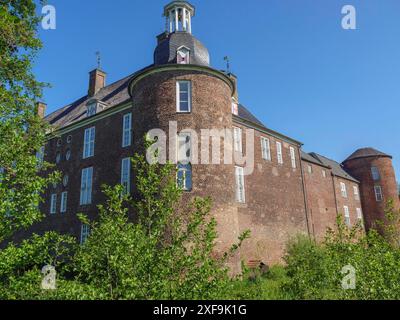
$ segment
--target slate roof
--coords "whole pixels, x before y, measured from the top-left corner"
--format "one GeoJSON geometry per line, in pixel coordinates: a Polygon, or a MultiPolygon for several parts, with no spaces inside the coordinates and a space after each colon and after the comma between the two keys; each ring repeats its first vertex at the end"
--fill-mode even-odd
{"type": "Polygon", "coordinates": [[[206,66],[210,66],[210,58],[208,49],[197,39],[191,34],[186,32],[175,32],[170,34],[158,44],[154,52],[154,61],[155,65],[159,65],[176,63],[177,57],[177,52],[180,47],[184,46],[190,50],[190,64],[206,66]]]}
{"type": "MultiPolygon", "coordinates": [[[[104,110],[114,107],[130,100],[130,96],[128,91],[128,87],[130,80],[134,75],[152,66],[149,66],[101,89],[95,96],[91,97],[87,95],[80,98],[74,102],[57,110],[44,118],[51,124],[60,129],[68,126],[81,120],[86,118],[86,110],[88,102],[93,99],[97,99],[106,104],[106,108],[104,110]]],[[[263,128],[266,128],[264,124],[255,117],[247,108],[242,105],[239,105],[239,117],[256,124],[263,128]]]]}
{"type": "Polygon", "coordinates": [[[373,148],[367,147],[369,148],[363,148],[359,149],[349,156],[344,162],[355,159],[370,157],[377,157],[375,156],[384,157],[388,157],[392,158],[393,157],[389,155],[377,150],[373,148]]]}
{"type": "Polygon", "coordinates": [[[305,152],[306,151],[301,150],[301,156],[303,160],[316,164],[321,166],[325,166],[326,167],[323,163],[316,158],[314,157],[310,154],[305,152]]]}
{"type": "Polygon", "coordinates": [[[331,168],[333,175],[349,180],[353,181],[358,183],[359,181],[350,175],[350,174],[345,171],[341,164],[333,160],[316,153],[310,153],[310,156],[314,157],[316,159],[320,162],[325,166],[331,168]]]}

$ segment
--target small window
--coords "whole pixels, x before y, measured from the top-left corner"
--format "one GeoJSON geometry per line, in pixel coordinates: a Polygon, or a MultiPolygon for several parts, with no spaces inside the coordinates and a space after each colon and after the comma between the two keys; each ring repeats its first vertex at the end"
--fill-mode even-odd
{"type": "Polygon", "coordinates": [[[62,139],[58,139],[57,142],[57,147],[61,147],[62,143],[62,139]]]}
{"type": "Polygon", "coordinates": [[[86,129],[84,135],[84,142],[83,159],[85,159],[94,156],[95,135],[95,127],[91,127],[93,128],[86,129]]]}
{"type": "Polygon", "coordinates": [[[345,183],[341,182],[340,185],[341,189],[341,193],[342,197],[347,198],[347,191],[345,183]]]}
{"type": "Polygon", "coordinates": [[[185,47],[182,47],[178,49],[177,54],[177,63],[180,64],[190,64],[190,51],[189,49],[185,47]]]}
{"type": "Polygon", "coordinates": [[[293,169],[296,169],[296,160],[295,149],[292,147],[290,147],[290,148],[291,164],[293,169]]]}
{"type": "Polygon", "coordinates": [[[44,162],[45,148],[43,145],[36,154],[37,162],[38,162],[38,166],[39,168],[42,167],[44,162]]]}
{"type": "Polygon", "coordinates": [[[371,171],[373,180],[375,181],[379,181],[380,179],[380,173],[378,168],[376,167],[371,167],[371,171]]]}
{"type": "Polygon", "coordinates": [[[383,197],[382,190],[381,186],[375,186],[374,189],[375,193],[376,201],[379,202],[383,201],[383,197]]]}
{"type": "Polygon", "coordinates": [[[56,157],[56,162],[58,165],[61,161],[61,152],[57,152],[56,157]]]}
{"type": "Polygon", "coordinates": [[[85,224],[82,224],[81,227],[81,237],[80,241],[81,245],[85,243],[88,238],[90,234],[90,226],[85,224]]]}
{"type": "Polygon", "coordinates": [[[322,174],[323,178],[326,178],[326,171],[324,170],[322,170],[322,174]]]}
{"type": "Polygon", "coordinates": [[[57,206],[57,194],[53,194],[51,195],[50,208],[50,214],[56,214],[57,206]]]}
{"type": "Polygon", "coordinates": [[[237,117],[239,114],[238,104],[236,102],[232,102],[232,114],[236,115],[237,117]]]}
{"type": "Polygon", "coordinates": [[[313,170],[312,165],[308,165],[307,168],[309,174],[312,174],[313,172],[313,170]]]}
{"type": "Polygon", "coordinates": [[[69,135],[67,138],[67,142],[68,144],[72,142],[72,135],[69,135]]]}
{"type": "Polygon", "coordinates": [[[93,167],[89,167],[91,168],[86,168],[82,170],[81,181],[80,203],[80,205],[88,205],[92,203],[92,193],[93,173],[93,167]]]}
{"type": "Polygon", "coordinates": [[[90,117],[96,115],[97,111],[97,101],[96,103],[92,103],[87,106],[87,117],[90,117]]]}
{"type": "Polygon", "coordinates": [[[237,127],[234,127],[234,151],[242,153],[243,148],[242,135],[242,129],[237,127]]]}
{"type": "Polygon", "coordinates": [[[282,143],[280,142],[276,142],[277,154],[278,165],[279,164],[283,164],[283,160],[282,147],[282,143]]]}
{"type": "Polygon", "coordinates": [[[191,160],[192,154],[191,156],[192,148],[191,139],[191,135],[192,134],[183,132],[178,135],[177,148],[177,158],[178,162],[185,163],[190,163],[192,159],[191,160]]]}
{"type": "Polygon", "coordinates": [[[67,175],[65,175],[63,179],[63,186],[66,187],[67,187],[69,180],[69,176],[67,175]]]}
{"type": "Polygon", "coordinates": [[[344,206],[344,212],[345,222],[348,227],[352,226],[351,225],[350,214],[348,206],[344,206]]]}
{"type": "Polygon", "coordinates": [[[123,116],[123,128],[122,147],[124,148],[130,146],[131,146],[132,140],[132,113],[130,113],[123,116]]]}
{"type": "Polygon", "coordinates": [[[66,156],[65,157],[68,162],[71,158],[71,151],[69,148],[66,152],[66,156]]]}
{"type": "Polygon", "coordinates": [[[191,191],[192,189],[192,167],[190,163],[184,164],[180,163],[178,164],[177,173],[177,183],[178,187],[182,189],[184,191],[191,191]]]}
{"type": "Polygon", "coordinates": [[[61,200],[60,213],[66,213],[67,209],[67,200],[68,194],[67,192],[63,192],[61,195],[61,200]]]}
{"type": "Polygon", "coordinates": [[[235,177],[236,179],[236,201],[240,203],[245,203],[245,188],[244,173],[244,169],[241,167],[236,167],[235,177]]]}
{"type": "Polygon", "coordinates": [[[354,194],[355,201],[356,200],[360,200],[359,190],[358,186],[353,186],[354,194]]]}
{"type": "Polygon", "coordinates": [[[189,81],[178,81],[177,84],[177,112],[184,113],[190,113],[191,111],[191,82],[189,81]]]}
{"type": "Polygon", "coordinates": [[[262,157],[262,158],[266,160],[271,161],[271,155],[270,140],[267,138],[262,137],[261,139],[262,157]]]}
{"type": "Polygon", "coordinates": [[[361,221],[363,220],[363,216],[361,208],[356,208],[357,215],[357,219],[361,221]]]}
{"type": "Polygon", "coordinates": [[[121,168],[121,185],[123,186],[124,190],[123,189],[124,194],[129,194],[130,192],[130,188],[131,168],[131,159],[129,158],[124,158],[126,159],[122,159],[121,168]]]}

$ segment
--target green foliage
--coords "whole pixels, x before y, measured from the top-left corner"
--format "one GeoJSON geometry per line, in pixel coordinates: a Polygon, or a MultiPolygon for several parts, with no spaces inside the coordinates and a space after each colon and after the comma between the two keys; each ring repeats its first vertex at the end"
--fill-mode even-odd
{"type": "Polygon", "coordinates": [[[230,254],[234,253],[248,233],[242,235],[238,243],[233,247],[231,252],[220,258],[214,257],[215,241],[217,236],[215,220],[209,216],[210,200],[198,198],[185,207],[180,200],[182,192],[177,186],[175,181],[176,169],[171,165],[148,164],[143,156],[136,155],[132,161],[136,178],[136,201],[124,194],[121,186],[114,188],[104,187],[108,200],[106,206],[100,206],[100,219],[96,222],[91,222],[91,235],[75,257],[75,271],[78,275],[77,280],[92,287],[96,287],[103,298],[116,299],[211,299],[222,295],[230,281],[225,263],[230,254]],[[128,207],[133,207],[135,212],[135,221],[128,218],[128,207]]]}
{"type": "Polygon", "coordinates": [[[0,299],[15,299],[36,298],[46,293],[42,291],[40,286],[43,276],[40,271],[43,266],[48,265],[54,266],[57,270],[59,276],[62,277],[69,273],[68,265],[71,261],[70,256],[76,249],[76,241],[72,237],[66,236],[61,236],[53,232],[49,232],[42,236],[34,235],[31,239],[23,241],[19,246],[11,244],[5,249],[0,251],[0,299]]]}
{"type": "MultiPolygon", "coordinates": [[[[366,234],[362,234],[359,226],[349,230],[339,217],[337,230],[328,231],[326,239],[321,245],[306,239],[298,239],[289,245],[286,258],[288,279],[282,287],[283,291],[293,299],[353,299],[357,300],[386,299],[400,299],[400,276],[398,272],[400,265],[400,247],[381,235],[377,231],[372,230],[366,234]],[[348,271],[342,269],[348,265],[355,269],[355,288],[349,289],[344,289],[342,284],[348,271]]],[[[399,213],[391,212],[394,217],[399,213]]]]}
{"type": "Polygon", "coordinates": [[[281,288],[287,279],[286,271],[283,266],[274,266],[264,275],[260,276],[253,280],[244,275],[242,279],[238,279],[231,282],[227,291],[223,299],[234,300],[285,300],[289,298],[281,288]]]}
{"type": "Polygon", "coordinates": [[[43,84],[36,81],[31,69],[36,52],[40,49],[41,43],[37,36],[37,26],[39,22],[34,1],[28,0],[15,0],[11,1],[0,1],[0,170],[0,242],[10,238],[15,231],[27,228],[44,217],[38,209],[41,199],[41,194],[49,183],[54,182],[58,178],[57,174],[44,174],[50,166],[36,158],[36,154],[45,143],[45,137],[48,127],[36,114],[35,103],[41,96],[43,84]]]}

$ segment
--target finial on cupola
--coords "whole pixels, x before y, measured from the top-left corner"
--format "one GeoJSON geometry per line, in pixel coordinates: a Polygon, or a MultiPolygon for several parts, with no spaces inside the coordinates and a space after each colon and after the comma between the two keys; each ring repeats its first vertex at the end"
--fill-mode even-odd
{"type": "Polygon", "coordinates": [[[186,1],[173,1],[164,7],[164,15],[166,18],[167,31],[170,33],[177,32],[185,32],[192,33],[191,20],[195,15],[195,7],[186,1]]]}

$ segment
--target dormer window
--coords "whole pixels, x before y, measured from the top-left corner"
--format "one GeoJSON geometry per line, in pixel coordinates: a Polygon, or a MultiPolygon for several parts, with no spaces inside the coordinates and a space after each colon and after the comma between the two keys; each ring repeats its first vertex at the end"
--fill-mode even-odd
{"type": "Polygon", "coordinates": [[[93,102],[89,104],[88,103],[87,110],[87,117],[90,117],[96,115],[97,111],[98,102],[97,104],[97,102],[93,102]]]}
{"type": "Polygon", "coordinates": [[[180,64],[190,64],[190,51],[189,49],[185,47],[182,47],[178,49],[177,54],[177,63],[180,64]]]}

